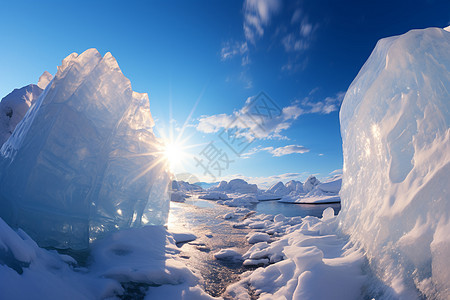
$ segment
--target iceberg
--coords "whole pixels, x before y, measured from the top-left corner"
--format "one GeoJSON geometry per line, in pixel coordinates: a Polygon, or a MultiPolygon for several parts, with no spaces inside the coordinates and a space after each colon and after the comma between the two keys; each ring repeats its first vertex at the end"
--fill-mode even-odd
{"type": "Polygon", "coordinates": [[[12,228],[21,228],[42,246],[59,248],[86,249],[90,243],[110,231],[145,225],[164,225],[167,221],[169,205],[168,191],[169,179],[167,163],[163,158],[161,144],[152,131],[154,124],[150,112],[148,95],[133,92],[130,82],[122,73],[114,57],[108,52],[102,57],[96,49],[89,49],[79,55],[74,53],[65,58],[53,79],[47,73],[40,81],[46,88],[31,107],[0,150],[0,215],[12,228]]]}
{"type": "Polygon", "coordinates": [[[447,265],[450,254],[450,196],[448,187],[450,171],[450,32],[436,27],[422,30],[413,30],[401,35],[380,40],[346,93],[340,112],[340,116],[344,161],[342,188],[340,194],[342,201],[342,209],[339,216],[341,230],[350,236],[351,240],[364,248],[374,274],[388,287],[384,292],[385,298],[414,299],[424,297],[431,299],[450,299],[450,270],[447,265]]]}

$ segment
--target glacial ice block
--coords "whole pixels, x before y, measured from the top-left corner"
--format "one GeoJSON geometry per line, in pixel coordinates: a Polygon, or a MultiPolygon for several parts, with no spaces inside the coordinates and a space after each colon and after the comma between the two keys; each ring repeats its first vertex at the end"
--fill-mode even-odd
{"type": "Polygon", "coordinates": [[[450,252],[450,32],[437,28],[413,30],[403,35],[380,40],[346,93],[340,112],[340,117],[344,159],[343,180],[341,192],[342,208],[339,217],[343,231],[348,233],[353,241],[364,247],[374,272],[390,288],[392,294],[384,298],[417,299],[422,294],[431,299],[450,299],[450,270],[448,266],[450,252]]]}
{"type": "Polygon", "coordinates": [[[84,249],[88,247],[89,242],[112,230],[127,228],[148,224],[160,225],[166,223],[169,206],[167,191],[169,180],[166,163],[161,154],[161,145],[151,130],[154,124],[150,112],[148,95],[132,92],[130,82],[122,73],[114,57],[109,52],[102,57],[96,49],[90,49],[79,55],[74,53],[64,59],[55,76],[0,150],[0,216],[12,226],[22,228],[42,246],[61,248],[84,249]]]}

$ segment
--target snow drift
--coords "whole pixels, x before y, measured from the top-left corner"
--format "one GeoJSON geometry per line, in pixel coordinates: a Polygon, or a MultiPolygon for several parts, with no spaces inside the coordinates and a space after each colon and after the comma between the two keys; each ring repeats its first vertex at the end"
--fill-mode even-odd
{"type": "MultiPolygon", "coordinates": [[[[80,55],[73,53],[64,59],[54,78],[29,110],[0,150],[0,216],[14,228],[21,228],[41,245],[62,248],[82,249],[105,232],[148,224],[161,225],[166,223],[169,205],[167,193],[168,179],[162,155],[157,154],[161,147],[152,130],[154,124],[150,112],[148,95],[132,91],[130,82],[122,73],[114,57],[109,52],[103,57],[94,49],[89,49],[80,55]]],[[[43,81],[52,79],[47,75],[43,81]]]]}
{"type": "Polygon", "coordinates": [[[407,299],[417,298],[421,294],[431,298],[450,299],[450,270],[447,265],[450,254],[450,197],[448,188],[450,173],[450,32],[435,27],[423,30],[413,30],[403,35],[380,40],[369,58],[347,91],[340,113],[340,117],[344,159],[343,184],[341,192],[342,208],[339,218],[342,230],[350,235],[351,239],[364,247],[374,272],[390,289],[391,296],[407,299]]]}

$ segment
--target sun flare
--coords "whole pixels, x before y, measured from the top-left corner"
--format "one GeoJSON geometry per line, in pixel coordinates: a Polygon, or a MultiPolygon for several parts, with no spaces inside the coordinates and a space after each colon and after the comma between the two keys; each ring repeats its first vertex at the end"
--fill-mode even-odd
{"type": "Polygon", "coordinates": [[[168,161],[171,166],[172,167],[176,165],[180,164],[183,154],[180,146],[175,143],[169,143],[165,145],[164,154],[164,155],[168,161]]]}

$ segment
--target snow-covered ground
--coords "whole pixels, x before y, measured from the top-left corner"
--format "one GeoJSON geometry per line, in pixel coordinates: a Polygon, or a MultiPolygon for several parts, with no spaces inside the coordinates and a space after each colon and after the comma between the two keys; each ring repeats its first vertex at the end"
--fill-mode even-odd
{"type": "Polygon", "coordinates": [[[240,256],[232,251],[225,250],[220,252],[220,257],[227,254],[235,260],[240,259],[245,266],[263,266],[253,271],[249,271],[243,274],[240,281],[228,287],[225,295],[233,299],[253,299],[257,297],[261,299],[359,299],[363,297],[363,287],[369,283],[362,270],[365,260],[362,252],[350,244],[346,238],[339,235],[337,229],[338,223],[331,207],[324,211],[322,218],[310,217],[301,218],[297,217],[288,218],[281,215],[256,215],[233,225],[239,228],[252,228],[253,232],[248,235],[248,243],[254,244],[247,252],[240,256]]]}
{"type": "Polygon", "coordinates": [[[127,283],[140,286],[146,299],[159,299],[170,297],[167,299],[213,299],[199,288],[200,277],[187,268],[178,255],[181,250],[175,245],[177,241],[185,241],[195,239],[191,234],[171,234],[162,226],[148,226],[116,232],[106,238],[94,242],[91,247],[88,263],[84,266],[79,264],[71,256],[60,254],[53,250],[48,250],[41,248],[24,232],[20,230],[16,232],[0,219],[0,245],[2,250],[1,254],[0,275],[0,294],[2,299],[104,299],[130,294],[127,283]]]}

